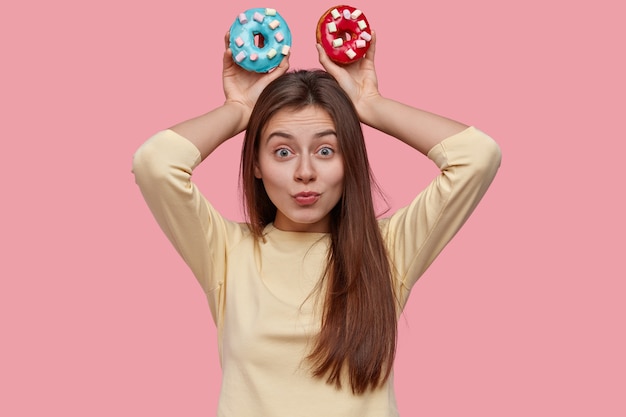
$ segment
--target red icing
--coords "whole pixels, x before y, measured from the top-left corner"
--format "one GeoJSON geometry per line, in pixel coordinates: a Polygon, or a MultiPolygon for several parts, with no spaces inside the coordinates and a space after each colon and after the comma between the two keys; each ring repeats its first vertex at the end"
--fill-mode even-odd
{"type": "Polygon", "coordinates": [[[351,15],[357,8],[346,5],[339,5],[331,8],[324,13],[318,21],[317,30],[317,40],[322,46],[331,60],[337,63],[346,64],[357,61],[363,57],[369,48],[371,42],[367,41],[365,47],[358,48],[355,42],[359,39],[362,32],[366,32],[371,35],[371,31],[368,21],[363,13],[355,19],[344,17],[344,10],[348,9],[351,15]],[[326,26],[332,22],[336,23],[337,31],[331,34],[326,26]],[[343,45],[336,47],[333,46],[333,40],[339,37],[343,37],[343,45]],[[351,59],[346,53],[347,49],[351,49],[357,54],[351,59]],[[340,15],[337,19],[334,19],[331,13],[336,8],[340,15]],[[362,30],[358,24],[359,21],[363,21],[368,25],[362,30]]]}

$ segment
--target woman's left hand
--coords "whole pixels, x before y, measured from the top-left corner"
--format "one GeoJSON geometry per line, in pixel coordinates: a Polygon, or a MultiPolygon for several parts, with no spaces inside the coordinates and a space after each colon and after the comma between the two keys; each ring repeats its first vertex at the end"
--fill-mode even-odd
{"type": "Polygon", "coordinates": [[[336,79],[342,88],[348,95],[355,106],[362,121],[367,107],[367,103],[380,96],[374,62],[376,43],[376,33],[372,32],[372,39],[369,49],[363,58],[354,63],[346,65],[339,65],[333,62],[328,56],[320,44],[316,45],[318,51],[320,64],[324,67],[324,69],[336,79]]]}

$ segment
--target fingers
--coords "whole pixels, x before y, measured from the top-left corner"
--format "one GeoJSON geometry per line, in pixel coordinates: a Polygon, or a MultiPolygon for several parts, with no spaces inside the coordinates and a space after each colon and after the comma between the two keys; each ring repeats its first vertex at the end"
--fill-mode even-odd
{"type": "Polygon", "coordinates": [[[290,63],[289,64],[290,56],[290,52],[286,55],[285,55],[281,61],[281,62],[277,68],[284,73],[285,72],[288,70],[290,63]]]}
{"type": "Polygon", "coordinates": [[[231,66],[234,62],[232,56],[232,50],[231,52],[230,48],[226,48],[223,55],[223,68],[227,68],[231,66]]]}
{"type": "Polygon", "coordinates": [[[331,60],[321,45],[318,43],[316,46],[318,53],[318,58],[320,63],[325,70],[330,74],[336,78],[339,76],[340,67],[331,60]]]}
{"type": "Polygon", "coordinates": [[[229,48],[230,40],[230,31],[227,31],[224,38],[225,49],[227,49],[229,48]]]}
{"type": "Polygon", "coordinates": [[[320,62],[324,68],[326,68],[326,64],[329,60],[328,56],[322,47],[319,43],[315,43],[315,48],[317,48],[317,57],[320,62]]]}
{"type": "Polygon", "coordinates": [[[371,36],[372,34],[372,38],[370,42],[370,46],[365,56],[365,58],[373,62],[374,60],[376,49],[376,32],[372,30],[371,36]]]}
{"type": "Polygon", "coordinates": [[[329,59],[322,46],[318,43],[316,44],[316,48],[318,52],[318,58],[321,64],[325,67],[325,64],[329,59]]]}
{"type": "Polygon", "coordinates": [[[227,68],[231,66],[233,64],[232,53],[231,49],[229,48],[230,38],[230,34],[228,30],[225,35],[224,40],[225,50],[223,56],[223,68],[227,68]]]}
{"type": "Polygon", "coordinates": [[[284,56],[279,65],[268,72],[268,78],[273,81],[275,79],[279,77],[285,73],[289,68],[289,60],[290,54],[284,56]]]}
{"type": "Polygon", "coordinates": [[[321,45],[321,44],[317,43],[316,46],[318,53],[318,58],[320,62],[320,63],[329,73],[329,67],[334,65],[336,66],[329,57],[324,49],[321,45]]]}

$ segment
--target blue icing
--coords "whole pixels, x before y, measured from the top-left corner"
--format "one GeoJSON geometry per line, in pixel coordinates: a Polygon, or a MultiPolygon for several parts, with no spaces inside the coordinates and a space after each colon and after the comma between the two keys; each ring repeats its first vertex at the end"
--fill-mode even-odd
{"type": "Polygon", "coordinates": [[[286,22],[277,11],[275,15],[265,15],[266,8],[253,8],[245,11],[244,13],[247,19],[247,23],[241,25],[238,15],[230,28],[229,46],[232,51],[235,62],[243,68],[249,71],[264,73],[278,66],[282,60],[283,56],[281,51],[284,45],[291,47],[292,41],[291,32],[286,22]],[[254,42],[254,37],[257,33],[263,36],[264,40],[264,44],[262,48],[257,47],[254,42]],[[256,11],[264,17],[262,24],[253,18],[256,11]],[[280,24],[274,30],[268,25],[275,20],[280,24]],[[237,62],[236,57],[243,51],[245,55],[241,62],[237,62]],[[245,42],[240,48],[235,41],[239,37],[245,42]],[[268,52],[273,49],[276,51],[276,55],[268,59],[268,52]],[[282,34],[283,38],[280,42],[276,40],[275,35],[279,32],[282,34]],[[250,60],[250,55],[255,52],[258,56],[256,61],[250,60]]]}

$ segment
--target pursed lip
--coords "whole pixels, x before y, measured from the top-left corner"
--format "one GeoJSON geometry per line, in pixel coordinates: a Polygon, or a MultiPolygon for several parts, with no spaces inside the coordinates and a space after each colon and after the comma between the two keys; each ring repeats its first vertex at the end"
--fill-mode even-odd
{"type": "Polygon", "coordinates": [[[315,192],[309,191],[305,192],[301,192],[294,195],[293,197],[295,200],[299,205],[309,205],[313,204],[319,199],[320,195],[320,194],[315,192]]]}

